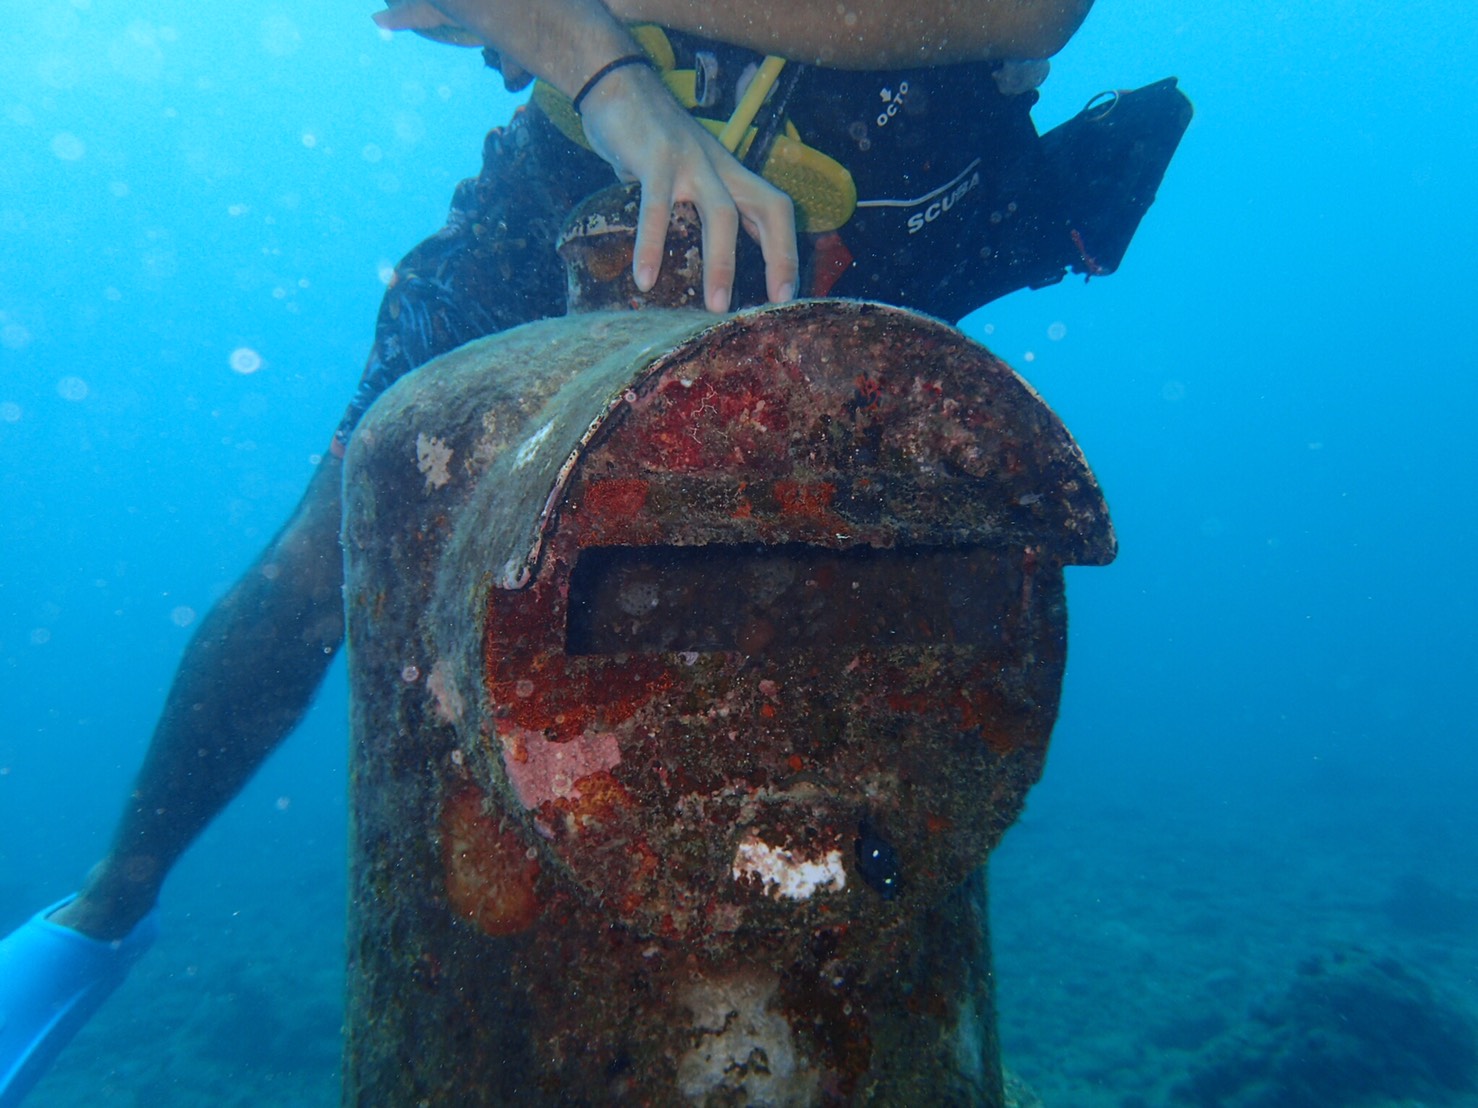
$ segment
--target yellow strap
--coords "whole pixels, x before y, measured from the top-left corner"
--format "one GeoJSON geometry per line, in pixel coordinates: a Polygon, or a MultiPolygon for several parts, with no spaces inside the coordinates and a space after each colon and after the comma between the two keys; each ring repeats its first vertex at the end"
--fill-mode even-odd
{"type": "Polygon", "coordinates": [[[719,136],[719,141],[731,154],[735,151],[777,79],[785,63],[785,59],[775,56],[767,56],[719,136]]]}

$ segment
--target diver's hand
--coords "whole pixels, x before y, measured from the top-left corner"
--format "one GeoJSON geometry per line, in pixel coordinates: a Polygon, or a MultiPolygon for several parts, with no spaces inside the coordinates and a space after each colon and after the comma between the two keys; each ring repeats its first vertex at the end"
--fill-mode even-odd
{"type": "MultiPolygon", "coordinates": [[[[737,232],[741,223],[760,244],[765,262],[767,295],[776,302],[793,296],[799,270],[792,203],[786,195],[746,169],[676,102],[658,77],[644,67],[628,66],[606,74],[586,96],[581,107],[585,132],[596,152],[614,168],[621,180],[641,185],[641,207],[633,268],[637,286],[645,292],[654,285],[660,270],[667,226],[674,203],[693,202],[702,224],[706,306],[713,311],[726,311],[732,298],[737,232]]],[[[452,42],[473,38],[497,50],[502,60],[519,64],[569,94],[608,61],[637,49],[627,34],[595,0],[566,0],[542,5],[534,11],[549,23],[542,35],[528,35],[530,18],[515,20],[501,0],[389,0],[394,6],[373,16],[381,28],[418,30],[452,42]],[[562,38],[552,30],[556,25],[570,32],[562,38]]]]}
{"type": "Polygon", "coordinates": [[[645,67],[628,66],[608,74],[586,97],[582,106],[583,127],[593,149],[614,168],[620,180],[641,184],[641,202],[634,260],[636,286],[646,292],[655,284],[663,256],[670,214],[675,203],[686,201],[695,205],[701,222],[705,304],[711,312],[728,310],[734,281],[737,232],[741,222],[760,246],[765,261],[767,295],[772,302],[791,299],[799,275],[794,214],[790,197],[744,167],[673,99],[659,78],[645,67]]]}

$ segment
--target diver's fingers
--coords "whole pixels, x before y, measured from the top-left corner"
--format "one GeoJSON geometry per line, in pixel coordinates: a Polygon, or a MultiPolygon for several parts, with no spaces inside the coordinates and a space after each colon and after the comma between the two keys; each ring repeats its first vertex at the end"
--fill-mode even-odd
{"type": "Polygon", "coordinates": [[[655,74],[641,67],[625,67],[608,75],[587,98],[581,111],[586,135],[593,149],[615,169],[619,178],[642,185],[633,272],[638,288],[646,293],[655,283],[664,259],[666,234],[673,203],[687,200],[696,206],[701,223],[705,305],[712,311],[726,311],[732,302],[736,241],[741,217],[756,229],[766,263],[768,293],[772,299],[787,299],[795,287],[797,272],[794,214],[789,198],[741,165],[677,103],[655,74]]]}
{"type": "Polygon", "coordinates": [[[701,225],[705,304],[711,312],[726,312],[731,302],[736,265],[735,256],[739,219],[739,211],[732,196],[716,172],[699,173],[693,186],[691,200],[698,209],[701,225]]]}
{"type": "Polygon", "coordinates": [[[799,265],[793,202],[787,194],[760,178],[752,178],[741,186],[730,186],[748,233],[760,244],[765,264],[767,295],[772,302],[783,302],[792,298],[798,281],[799,265]]]}
{"type": "Polygon", "coordinates": [[[670,215],[674,201],[672,177],[668,172],[658,169],[641,178],[640,205],[633,261],[633,274],[638,289],[647,293],[655,284],[662,264],[670,215]]]}
{"type": "Polygon", "coordinates": [[[386,30],[423,30],[452,24],[448,17],[427,0],[405,0],[385,10],[373,13],[372,18],[379,27],[386,30]]]}

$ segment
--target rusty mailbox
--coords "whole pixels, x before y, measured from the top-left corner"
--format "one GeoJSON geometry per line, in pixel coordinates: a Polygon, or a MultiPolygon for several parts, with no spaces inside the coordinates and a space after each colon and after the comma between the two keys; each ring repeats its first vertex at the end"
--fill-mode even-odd
{"type": "Polygon", "coordinates": [[[1108,563],[1115,545],[1103,498],[1072,438],[1031,388],[986,350],[939,322],[878,304],[806,301],[719,318],[692,311],[593,312],[529,326],[458,349],[396,385],[366,417],[347,459],[345,539],[353,711],[350,982],[344,1102],[356,1104],[1004,1104],[992,996],[983,865],[1042,770],[1066,659],[1063,565],[1108,563]]]}

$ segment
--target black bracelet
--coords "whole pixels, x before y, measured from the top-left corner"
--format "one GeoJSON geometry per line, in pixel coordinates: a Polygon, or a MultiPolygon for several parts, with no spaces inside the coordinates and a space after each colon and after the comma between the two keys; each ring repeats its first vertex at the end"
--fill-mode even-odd
{"type": "Polygon", "coordinates": [[[619,57],[599,68],[585,83],[572,100],[573,109],[578,115],[586,98],[605,77],[618,70],[629,66],[640,65],[656,71],[655,63],[647,55],[634,53],[619,57]]]}

